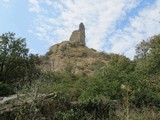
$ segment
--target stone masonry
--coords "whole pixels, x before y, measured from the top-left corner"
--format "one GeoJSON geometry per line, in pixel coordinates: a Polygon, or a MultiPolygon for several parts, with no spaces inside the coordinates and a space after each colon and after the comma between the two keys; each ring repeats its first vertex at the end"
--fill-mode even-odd
{"type": "Polygon", "coordinates": [[[83,23],[80,23],[79,28],[78,30],[73,31],[69,41],[72,43],[83,46],[86,46],[85,41],[85,28],[83,23]]]}

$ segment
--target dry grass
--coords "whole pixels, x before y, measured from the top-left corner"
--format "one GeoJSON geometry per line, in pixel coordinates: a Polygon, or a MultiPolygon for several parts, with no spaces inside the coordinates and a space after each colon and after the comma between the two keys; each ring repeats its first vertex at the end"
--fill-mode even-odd
{"type": "Polygon", "coordinates": [[[119,120],[160,120],[160,111],[156,111],[152,108],[148,107],[145,107],[141,109],[135,108],[130,108],[127,116],[126,112],[127,113],[126,109],[122,107],[122,108],[117,109],[115,112],[118,119],[119,120]]]}

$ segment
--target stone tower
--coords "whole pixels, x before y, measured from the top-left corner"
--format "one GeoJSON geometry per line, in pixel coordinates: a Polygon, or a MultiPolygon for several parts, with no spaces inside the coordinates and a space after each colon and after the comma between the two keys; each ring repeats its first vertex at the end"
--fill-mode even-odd
{"type": "Polygon", "coordinates": [[[85,28],[83,23],[80,23],[79,28],[78,30],[73,31],[69,41],[72,43],[83,46],[87,46],[85,44],[85,28]]]}

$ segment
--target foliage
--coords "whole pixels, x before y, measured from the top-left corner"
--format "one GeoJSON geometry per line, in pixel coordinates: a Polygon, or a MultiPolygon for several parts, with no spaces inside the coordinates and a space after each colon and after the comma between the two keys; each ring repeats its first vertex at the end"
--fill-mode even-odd
{"type": "MultiPolygon", "coordinates": [[[[140,83],[138,88],[139,92],[136,93],[136,98],[141,97],[145,103],[148,103],[153,104],[157,106],[160,102],[157,101],[160,101],[159,93],[160,91],[159,79],[160,73],[160,35],[156,35],[152,37],[147,41],[145,41],[145,43],[142,48],[141,46],[139,49],[142,53],[143,54],[147,53],[145,57],[143,56],[139,56],[136,60],[135,58],[136,64],[134,73],[138,76],[137,79],[138,83],[140,83]],[[146,51],[142,51],[142,50],[144,47],[147,48],[146,51]]],[[[140,44],[144,43],[144,41],[143,40],[140,44]]],[[[136,52],[138,52],[137,54],[140,52],[138,51],[136,52]]]]}
{"type": "Polygon", "coordinates": [[[110,60],[108,65],[104,69],[99,71],[90,81],[87,88],[86,87],[86,91],[83,92],[81,96],[82,99],[86,100],[88,96],[89,99],[98,99],[109,100],[113,100],[122,99],[121,88],[121,84],[131,84],[130,82],[129,75],[130,73],[133,69],[133,63],[127,58],[123,56],[116,55],[112,55],[111,59],[110,60]]]}
{"type": "Polygon", "coordinates": [[[0,37],[0,82],[2,82],[5,84],[11,85],[15,85],[18,87],[22,86],[22,84],[29,81],[30,83],[32,80],[38,72],[36,65],[40,63],[39,62],[38,55],[30,54],[28,54],[29,50],[29,49],[26,48],[26,43],[24,38],[16,38],[14,33],[9,33],[11,32],[3,34],[0,37]]]}
{"type": "Polygon", "coordinates": [[[145,58],[148,54],[149,50],[149,46],[148,42],[147,42],[143,40],[141,43],[136,46],[136,52],[135,59],[140,59],[145,58]]]}
{"type": "Polygon", "coordinates": [[[157,35],[152,37],[147,41],[143,41],[137,46],[139,46],[136,52],[136,56],[140,56],[135,58],[137,59],[135,59],[137,63],[136,68],[139,72],[141,72],[146,75],[154,73],[152,74],[155,74],[160,73],[159,71],[160,65],[160,35],[157,35]],[[143,44],[143,46],[141,46],[139,45],[143,44]],[[141,55],[138,54],[141,52],[141,55]],[[144,50],[142,49],[147,48],[144,50]],[[144,55],[145,53],[145,57],[144,55]]]}
{"type": "Polygon", "coordinates": [[[13,94],[13,90],[12,92],[13,86],[6,84],[5,84],[1,82],[0,83],[0,94],[1,96],[5,96],[11,94],[13,94]]]}
{"type": "MultiPolygon", "coordinates": [[[[72,73],[72,67],[69,63],[66,67],[66,72],[56,73],[58,72],[50,72],[44,73],[41,79],[41,85],[38,89],[41,94],[44,93],[46,94],[51,93],[55,93],[54,97],[40,102],[36,104],[36,108],[40,109],[40,116],[49,119],[68,119],[72,120],[87,119],[138,119],[151,119],[155,120],[160,118],[159,112],[160,108],[160,55],[160,34],[152,37],[146,41],[143,40],[140,44],[137,45],[135,59],[131,60],[122,55],[114,54],[110,54],[109,59],[106,66],[102,65],[99,61],[95,62],[95,66],[98,65],[104,66],[103,69],[97,69],[96,73],[92,76],[76,75],[72,73]]],[[[16,66],[20,66],[14,70],[19,70],[22,76],[18,77],[13,74],[13,78],[21,78],[25,79],[30,80],[35,76],[36,66],[38,62],[38,58],[33,55],[29,55],[27,54],[23,56],[15,54],[19,59],[25,61],[25,65],[28,67],[21,66],[20,62],[15,62],[16,66]]],[[[8,89],[8,84],[4,84],[3,81],[0,84],[0,89],[2,88],[8,89]]],[[[3,71],[6,70],[9,65],[2,61],[1,66],[3,65],[3,71]]],[[[9,54],[6,54],[5,61],[15,58],[9,54]]],[[[4,58],[5,49],[3,49],[1,53],[1,58],[5,59],[4,58]]],[[[13,71],[7,74],[11,77],[13,71]]],[[[31,87],[35,85],[34,81],[31,87]]],[[[12,79],[6,79],[9,80],[14,80],[12,79]]],[[[7,46],[6,49],[7,52],[7,46]]]]}
{"type": "MultiPolygon", "coordinates": [[[[149,106],[154,107],[159,109],[160,102],[160,98],[159,94],[160,90],[159,78],[160,74],[159,69],[160,68],[158,63],[160,59],[159,59],[159,35],[153,37],[148,41],[143,41],[137,47],[137,53],[135,58],[136,59],[132,61],[124,56],[115,54],[110,54],[110,59],[107,64],[105,68],[98,70],[96,74],[92,77],[76,76],[69,72],[64,73],[60,73],[56,76],[57,73],[52,74],[52,79],[56,82],[53,82],[52,91],[60,91],[65,94],[66,94],[70,101],[77,101],[81,104],[86,104],[93,103],[97,104],[100,102],[106,103],[110,101],[117,101],[120,105],[124,106],[124,112],[127,118],[134,117],[130,112],[129,114],[130,109],[134,111],[134,114],[139,114],[131,108],[131,105],[140,109],[140,110],[144,108],[149,106]],[[127,109],[127,114],[126,112],[127,109]]],[[[112,109],[114,112],[120,108],[116,108],[116,110],[114,108],[112,109]]],[[[63,111],[63,115],[65,114],[63,111]]],[[[113,114],[110,116],[114,116],[113,114]]]]}

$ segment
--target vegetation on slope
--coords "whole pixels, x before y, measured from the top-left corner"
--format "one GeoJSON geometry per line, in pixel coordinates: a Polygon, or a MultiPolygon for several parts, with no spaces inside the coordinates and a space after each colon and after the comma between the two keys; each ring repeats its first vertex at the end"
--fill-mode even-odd
{"type": "MultiPolygon", "coordinates": [[[[135,58],[133,61],[129,59],[124,56],[115,54],[110,54],[110,59],[107,64],[103,69],[99,69],[93,76],[82,76],[73,74],[71,70],[67,67],[65,72],[49,72],[41,74],[39,78],[32,82],[32,85],[29,90],[27,84],[24,87],[21,92],[24,92],[25,90],[30,91],[34,86],[38,89],[35,94],[47,94],[54,93],[54,96],[46,100],[39,101],[41,100],[34,101],[34,106],[28,105],[26,107],[22,108],[18,111],[12,112],[12,115],[18,119],[23,118],[30,119],[28,118],[41,119],[41,118],[48,119],[53,119],[57,120],[61,119],[68,120],[100,119],[113,120],[123,119],[130,120],[130,119],[137,120],[156,120],[160,119],[160,54],[160,34],[152,37],[147,41],[143,41],[137,45],[135,58]],[[36,85],[40,80],[40,84],[36,85]],[[38,113],[35,113],[35,110],[38,111],[38,113]]],[[[6,117],[5,115],[1,115],[1,117],[6,117]]],[[[11,115],[11,113],[8,114],[11,115]]]]}

